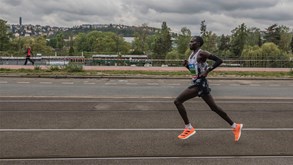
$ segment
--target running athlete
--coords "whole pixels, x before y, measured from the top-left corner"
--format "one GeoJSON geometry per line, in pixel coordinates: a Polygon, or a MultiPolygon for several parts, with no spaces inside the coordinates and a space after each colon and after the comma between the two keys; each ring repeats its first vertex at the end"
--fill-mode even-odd
{"type": "Polygon", "coordinates": [[[26,53],[26,57],[24,65],[27,65],[28,60],[29,61],[33,64],[31,65],[34,65],[34,62],[31,58],[31,57],[33,54],[32,49],[31,51],[31,47],[28,47],[26,50],[25,55],[26,53]]]}
{"type": "Polygon", "coordinates": [[[239,141],[241,134],[241,130],[244,124],[238,124],[234,123],[226,113],[218,106],[216,104],[213,98],[210,93],[210,89],[206,78],[209,72],[210,72],[221,64],[222,60],[216,56],[209,53],[209,52],[201,50],[200,48],[204,43],[202,37],[198,36],[194,36],[190,41],[189,46],[192,52],[188,59],[184,61],[183,65],[193,74],[192,81],[192,85],[186,89],[176,98],[174,102],[185,124],[185,128],[183,132],[177,137],[180,139],[186,139],[196,133],[195,128],[191,124],[188,118],[186,110],[183,104],[186,101],[197,96],[201,97],[208,105],[211,109],[211,110],[215,112],[231,125],[235,137],[235,141],[239,141]],[[214,64],[209,67],[206,59],[214,60],[214,64]]]}

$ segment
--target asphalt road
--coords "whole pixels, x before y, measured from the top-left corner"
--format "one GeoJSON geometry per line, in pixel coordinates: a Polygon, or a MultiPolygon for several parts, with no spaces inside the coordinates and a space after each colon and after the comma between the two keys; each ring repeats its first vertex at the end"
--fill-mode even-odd
{"type": "MultiPolygon", "coordinates": [[[[9,78],[1,77],[0,82],[0,96],[19,97],[76,97],[99,98],[111,98],[115,97],[122,98],[130,97],[139,98],[153,97],[162,98],[174,98],[190,84],[190,80],[188,79],[125,79],[121,78],[113,79],[106,78],[90,79],[74,79],[66,78],[68,79],[29,78],[9,78]]],[[[210,79],[209,82],[212,89],[212,94],[217,98],[229,97],[233,98],[238,97],[257,98],[255,99],[264,98],[293,98],[293,80],[234,80],[227,79],[227,80],[210,79]]]]}
{"type": "Polygon", "coordinates": [[[234,121],[244,123],[244,128],[240,142],[234,143],[231,128],[223,120],[208,108],[200,98],[196,98],[185,103],[191,121],[197,130],[197,134],[186,140],[179,140],[176,136],[182,132],[183,123],[173,103],[173,99],[189,84],[188,80],[154,80],[100,79],[31,79],[5,78],[0,81],[0,92],[1,96],[0,105],[0,164],[154,164],[237,164],[241,165],[248,164],[268,165],[283,164],[293,164],[293,146],[292,142],[293,132],[293,102],[292,81],[235,80],[231,81],[217,80],[210,81],[213,93],[218,105],[222,107],[234,121]]]}

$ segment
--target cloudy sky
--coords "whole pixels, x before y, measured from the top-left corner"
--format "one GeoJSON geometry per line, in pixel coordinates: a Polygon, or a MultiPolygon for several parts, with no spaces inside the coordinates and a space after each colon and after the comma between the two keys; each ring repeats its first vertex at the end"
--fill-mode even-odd
{"type": "Polygon", "coordinates": [[[84,24],[120,24],[140,26],[145,23],[149,26],[160,28],[164,20],[173,32],[179,32],[182,27],[186,27],[190,29],[194,35],[199,34],[201,21],[205,19],[208,31],[212,31],[218,35],[225,34],[231,34],[231,30],[243,23],[250,27],[257,27],[263,30],[273,24],[283,25],[293,29],[293,0],[0,0],[0,18],[5,20],[10,24],[18,24],[20,15],[22,18],[23,24],[44,25],[68,27],[84,24]]]}

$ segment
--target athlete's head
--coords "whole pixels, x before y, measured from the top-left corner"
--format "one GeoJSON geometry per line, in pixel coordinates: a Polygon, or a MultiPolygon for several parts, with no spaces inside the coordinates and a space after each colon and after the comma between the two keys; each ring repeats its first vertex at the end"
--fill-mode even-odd
{"type": "Polygon", "coordinates": [[[197,36],[193,36],[190,41],[190,44],[189,45],[191,50],[195,50],[201,47],[204,43],[203,39],[201,38],[203,37],[197,36]]]}

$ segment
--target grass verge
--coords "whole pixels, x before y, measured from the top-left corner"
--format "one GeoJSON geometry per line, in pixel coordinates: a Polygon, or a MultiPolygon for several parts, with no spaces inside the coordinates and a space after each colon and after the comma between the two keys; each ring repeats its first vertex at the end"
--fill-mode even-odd
{"type": "MultiPolygon", "coordinates": [[[[146,76],[154,76],[177,77],[190,77],[189,71],[176,71],[172,72],[168,71],[141,71],[121,70],[99,71],[87,71],[83,70],[82,66],[74,65],[68,65],[70,66],[62,67],[56,66],[52,66],[47,69],[42,69],[37,66],[33,69],[0,69],[0,75],[10,75],[33,76],[90,76],[137,76],[141,75],[146,76]]],[[[293,71],[291,70],[287,72],[247,72],[225,71],[214,71],[209,74],[209,77],[243,77],[241,78],[247,77],[247,78],[251,77],[272,78],[272,77],[279,78],[293,78],[293,71]]]]}

